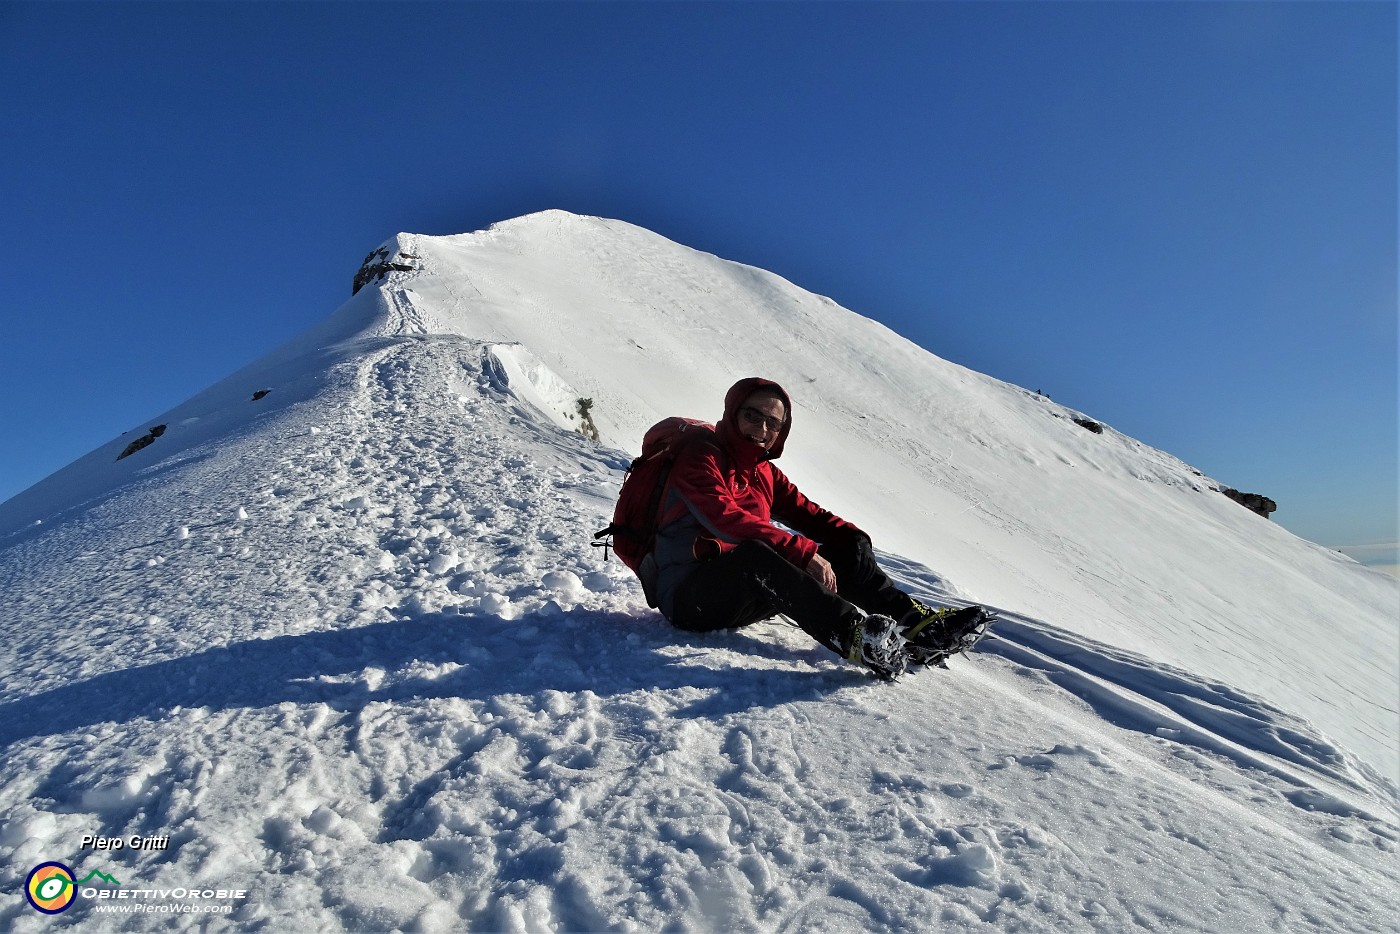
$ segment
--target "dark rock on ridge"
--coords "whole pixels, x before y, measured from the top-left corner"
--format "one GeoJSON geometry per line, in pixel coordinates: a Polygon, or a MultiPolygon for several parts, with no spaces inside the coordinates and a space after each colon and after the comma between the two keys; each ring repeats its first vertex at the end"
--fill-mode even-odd
{"type": "Polygon", "coordinates": [[[163,435],[167,426],[163,424],[152,427],[147,434],[131,442],[116,459],[118,461],[153,443],[156,439],[163,435]]]}
{"type": "Polygon", "coordinates": [[[1269,497],[1253,493],[1246,493],[1230,488],[1222,488],[1220,492],[1266,519],[1270,517],[1271,513],[1277,510],[1277,503],[1269,497]]]}
{"type": "Polygon", "coordinates": [[[396,260],[415,260],[416,256],[400,252],[394,255],[394,261],[390,261],[389,253],[385,248],[381,247],[368,254],[354,278],[352,291],[352,295],[358,293],[363,286],[379,279],[393,271],[412,271],[418,268],[408,263],[400,262],[396,260]]]}

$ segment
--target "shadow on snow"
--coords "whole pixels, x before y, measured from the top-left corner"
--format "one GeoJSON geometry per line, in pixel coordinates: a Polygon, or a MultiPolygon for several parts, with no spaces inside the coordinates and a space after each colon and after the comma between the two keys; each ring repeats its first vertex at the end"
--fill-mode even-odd
{"type": "Polygon", "coordinates": [[[756,668],[743,665],[744,659],[819,662],[836,658],[817,644],[798,650],[738,632],[696,635],[671,628],[660,620],[617,613],[579,613],[505,621],[490,617],[432,614],[367,625],[254,639],[101,674],[0,705],[0,749],[28,738],[56,735],[101,724],[160,718],[175,708],[258,709],[284,703],[323,703],[344,712],[372,703],[448,697],[485,700],[498,695],[591,691],[601,696],[691,689],[677,716],[708,718],[815,697],[868,679],[856,668],[756,668]],[[404,668],[429,666],[425,675],[404,674],[404,668]],[[392,673],[381,684],[366,669],[392,673]],[[460,666],[440,675],[431,666],[460,666]],[[693,690],[712,693],[692,699],[693,690]]]}

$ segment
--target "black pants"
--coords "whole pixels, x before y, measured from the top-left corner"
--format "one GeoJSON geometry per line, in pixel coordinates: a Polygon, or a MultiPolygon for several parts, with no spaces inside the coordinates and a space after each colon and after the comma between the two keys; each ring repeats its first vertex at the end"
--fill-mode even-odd
{"type": "Polygon", "coordinates": [[[899,618],[914,606],[910,598],[894,586],[875,560],[870,542],[861,535],[819,546],[819,554],[832,565],[840,593],[829,590],[762,541],[750,540],[696,568],[677,588],[673,605],[672,624],[689,631],[706,631],[741,627],[781,613],[793,619],[807,634],[835,651],[843,652],[841,642],[862,614],[855,608],[899,618]]]}

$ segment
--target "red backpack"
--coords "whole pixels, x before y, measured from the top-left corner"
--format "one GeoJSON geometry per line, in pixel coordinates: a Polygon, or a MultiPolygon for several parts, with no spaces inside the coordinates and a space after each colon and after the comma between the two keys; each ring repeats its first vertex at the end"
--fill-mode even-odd
{"type": "Polygon", "coordinates": [[[651,554],[656,537],[658,512],[670,472],[682,445],[700,438],[713,437],[715,429],[711,423],[673,415],[653,425],[643,436],[641,455],[632,461],[625,475],[611,524],[594,535],[593,546],[604,548],[605,560],[608,547],[640,578],[647,593],[649,604],[655,605],[649,578],[654,578],[654,569],[643,569],[644,562],[651,554]]]}

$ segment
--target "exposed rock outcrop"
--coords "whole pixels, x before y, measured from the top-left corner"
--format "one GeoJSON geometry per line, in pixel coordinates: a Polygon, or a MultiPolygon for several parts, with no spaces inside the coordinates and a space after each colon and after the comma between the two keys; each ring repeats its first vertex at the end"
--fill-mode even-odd
{"type": "Polygon", "coordinates": [[[151,428],[147,434],[131,442],[116,459],[118,461],[146,447],[163,435],[166,429],[166,425],[162,424],[151,428]]]}
{"type": "Polygon", "coordinates": [[[406,261],[417,260],[417,256],[401,252],[395,254],[392,260],[387,249],[381,247],[368,254],[354,278],[352,291],[352,295],[357,293],[365,285],[378,280],[393,271],[414,271],[417,267],[406,261]]]}
{"type": "Polygon", "coordinates": [[[1271,513],[1277,510],[1277,503],[1269,497],[1253,493],[1246,493],[1230,488],[1222,488],[1220,492],[1266,519],[1270,517],[1271,513]]]}

